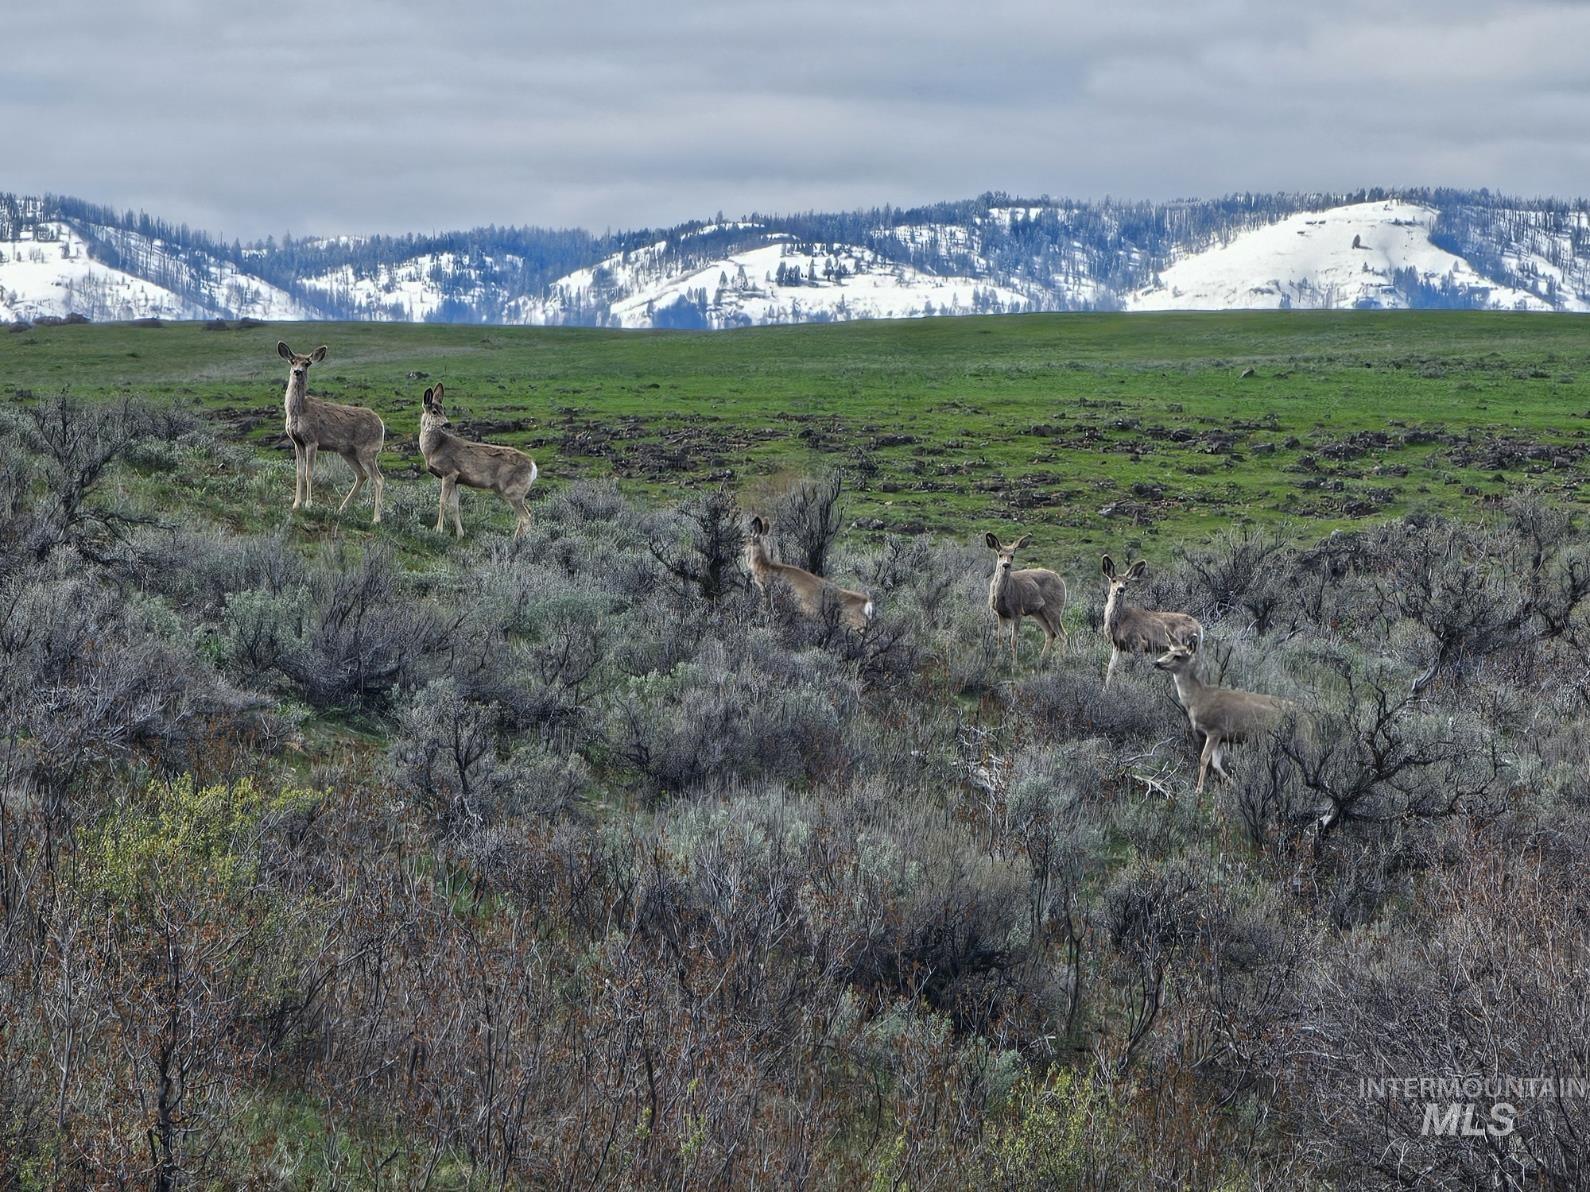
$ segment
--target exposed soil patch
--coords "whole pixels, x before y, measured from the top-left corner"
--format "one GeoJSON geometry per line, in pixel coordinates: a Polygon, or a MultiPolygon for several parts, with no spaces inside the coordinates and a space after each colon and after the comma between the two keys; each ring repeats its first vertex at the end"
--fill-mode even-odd
{"type": "Polygon", "coordinates": [[[1546,444],[1520,439],[1487,435],[1470,435],[1441,452],[1441,457],[1456,466],[1499,471],[1511,469],[1545,470],[1582,465],[1590,451],[1583,442],[1563,444],[1546,444]]]}

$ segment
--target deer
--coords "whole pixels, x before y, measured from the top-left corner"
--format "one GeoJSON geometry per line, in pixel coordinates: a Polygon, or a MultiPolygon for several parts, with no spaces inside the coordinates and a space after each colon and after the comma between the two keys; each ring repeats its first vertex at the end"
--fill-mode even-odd
{"type": "Polygon", "coordinates": [[[841,620],[852,629],[863,630],[875,615],[874,600],[865,592],[844,588],[833,581],[793,565],[774,561],[769,546],[771,524],[759,516],[752,516],[744,544],[744,559],[753,582],[764,598],[770,601],[773,583],[781,582],[789,587],[803,612],[809,616],[822,616],[826,608],[836,608],[841,620]]]}
{"type": "Polygon", "coordinates": [[[1048,656],[1058,635],[1062,640],[1064,648],[1069,646],[1069,635],[1061,620],[1067,600],[1067,587],[1064,579],[1052,570],[1040,568],[1014,569],[1014,555],[1030,543],[1031,535],[1024,535],[1013,543],[1003,544],[993,532],[985,534],[985,543],[996,555],[996,562],[989,588],[989,604],[998,619],[1001,634],[1009,627],[1012,665],[1016,665],[1018,657],[1018,641],[1023,619],[1030,618],[1036,621],[1047,637],[1040,658],[1048,656]]]}
{"type": "Polygon", "coordinates": [[[1202,642],[1204,631],[1200,622],[1187,613],[1157,611],[1130,607],[1125,594],[1130,583],[1141,578],[1147,571],[1147,562],[1140,559],[1130,564],[1124,573],[1118,573],[1111,557],[1105,554],[1102,558],[1102,572],[1108,586],[1102,629],[1113,647],[1103,686],[1109,686],[1123,654],[1156,654],[1177,646],[1185,646],[1195,651],[1202,642]]]}
{"type": "Polygon", "coordinates": [[[1172,675],[1177,696],[1195,733],[1203,736],[1203,742],[1195,791],[1200,794],[1204,789],[1207,771],[1212,767],[1218,776],[1227,781],[1231,779],[1223,764],[1223,753],[1228,744],[1242,742],[1273,728],[1299,709],[1295,702],[1281,697],[1206,684],[1197,677],[1197,649],[1176,643],[1154,661],[1154,667],[1172,675]]]}
{"type": "Polygon", "coordinates": [[[471,441],[449,432],[451,424],[443,408],[444,386],[440,382],[424,391],[419,446],[428,471],[442,481],[435,532],[445,533],[445,516],[450,507],[457,538],[463,538],[458,485],[496,492],[516,512],[514,538],[519,539],[528,529],[531,519],[525,499],[538,476],[537,464],[528,455],[512,447],[471,441]]]}
{"type": "Polygon", "coordinates": [[[277,342],[277,353],[289,362],[289,375],[284,397],[286,433],[293,445],[295,458],[295,498],[291,509],[311,508],[313,471],[318,451],[323,448],[341,456],[355,472],[355,481],[337,510],[341,514],[369,480],[373,486],[373,524],[380,524],[384,483],[378,460],[384,443],[385,427],[381,417],[368,408],[334,403],[308,394],[307,375],[310,365],[324,360],[328,350],[323,344],[308,355],[295,354],[285,342],[277,342]]]}

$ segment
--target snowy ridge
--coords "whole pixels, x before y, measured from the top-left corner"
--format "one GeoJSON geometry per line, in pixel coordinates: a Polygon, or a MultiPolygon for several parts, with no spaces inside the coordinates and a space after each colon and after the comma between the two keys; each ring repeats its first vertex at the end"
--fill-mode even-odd
{"type": "Polygon", "coordinates": [[[99,322],[147,317],[194,319],[220,316],[289,319],[318,318],[316,313],[278,288],[243,272],[229,261],[192,262],[160,242],[118,228],[44,220],[12,229],[9,239],[0,239],[0,319],[7,321],[77,313],[99,322]]]}
{"type": "Polygon", "coordinates": [[[455,276],[464,263],[452,252],[421,255],[366,271],[343,265],[334,270],[304,278],[300,284],[324,296],[332,305],[359,312],[356,317],[380,321],[401,321],[422,322],[432,319],[449,300],[467,305],[484,297],[480,283],[466,289],[455,285],[444,287],[437,279],[455,276]]]}
{"type": "Polygon", "coordinates": [[[1430,207],[1388,200],[1295,214],[1268,226],[1240,233],[1230,243],[1188,255],[1159,273],[1158,283],[1131,294],[1125,304],[1132,310],[1221,310],[1243,308],[1401,308],[1416,305],[1419,292],[1433,291],[1459,301],[1495,309],[1550,310],[1553,305],[1529,291],[1495,283],[1460,257],[1434,244],[1430,235],[1439,213],[1430,207]]]}
{"type": "Polygon", "coordinates": [[[577,229],[497,228],[408,236],[341,235],[239,246],[141,214],[119,213],[68,198],[0,195],[0,321],[77,313],[99,321],[140,317],[383,320],[711,329],[782,323],[1051,310],[1146,310],[1445,307],[1590,312],[1590,201],[1509,199],[1486,191],[1368,190],[1344,194],[1249,194],[1162,203],[1026,199],[997,194],[915,208],[691,221],[673,228],[595,236],[577,229]]]}
{"type": "Polygon", "coordinates": [[[929,274],[856,245],[799,246],[784,234],[770,233],[761,245],[679,267],[669,254],[668,241],[607,258],[593,267],[576,271],[553,283],[545,296],[510,305],[510,321],[537,324],[588,323],[627,328],[668,326],[721,328],[771,324],[1024,310],[1032,305],[1035,295],[975,277],[929,274]]]}

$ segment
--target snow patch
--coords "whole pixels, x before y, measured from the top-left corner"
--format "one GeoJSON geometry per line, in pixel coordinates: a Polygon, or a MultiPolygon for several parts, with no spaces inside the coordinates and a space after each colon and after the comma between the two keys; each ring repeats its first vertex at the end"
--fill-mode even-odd
{"type": "Polygon", "coordinates": [[[220,315],[282,320],[318,317],[282,290],[241,271],[229,262],[205,258],[195,263],[157,240],[124,230],[87,225],[86,232],[65,221],[41,221],[15,230],[11,239],[0,240],[0,319],[15,320],[80,313],[95,321],[115,321],[146,317],[197,319],[220,315]],[[136,272],[113,267],[95,258],[106,243],[136,272]]]}
{"type": "Polygon", "coordinates": [[[1029,309],[1033,296],[1012,287],[975,277],[934,275],[855,245],[798,246],[784,234],[769,234],[766,242],[717,258],[682,263],[669,255],[667,241],[608,258],[594,267],[573,272],[551,286],[546,297],[509,304],[512,320],[540,324],[594,321],[613,327],[693,326],[717,328],[799,322],[886,318],[1029,309]]]}
{"type": "Polygon", "coordinates": [[[1410,278],[1424,286],[1496,309],[1549,310],[1552,304],[1532,293],[1498,284],[1478,273],[1466,260],[1433,244],[1430,231],[1438,213],[1432,208],[1407,202],[1392,201],[1355,204],[1293,215],[1266,226],[1242,232],[1225,244],[1187,255],[1159,272],[1158,283],[1129,295],[1125,305],[1132,310],[1214,310],[1256,308],[1401,308],[1409,305],[1405,286],[1410,278]]]}

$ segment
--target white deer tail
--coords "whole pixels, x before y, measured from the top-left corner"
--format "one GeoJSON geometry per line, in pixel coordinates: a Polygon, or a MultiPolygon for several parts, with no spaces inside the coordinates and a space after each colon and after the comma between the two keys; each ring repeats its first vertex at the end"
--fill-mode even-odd
{"type": "Polygon", "coordinates": [[[870,621],[874,617],[875,607],[873,600],[869,598],[865,604],[863,610],[863,614],[866,620],[870,621]]]}
{"type": "Polygon", "coordinates": [[[530,484],[533,485],[538,477],[538,469],[536,464],[532,458],[531,463],[531,475],[530,484]]]}

